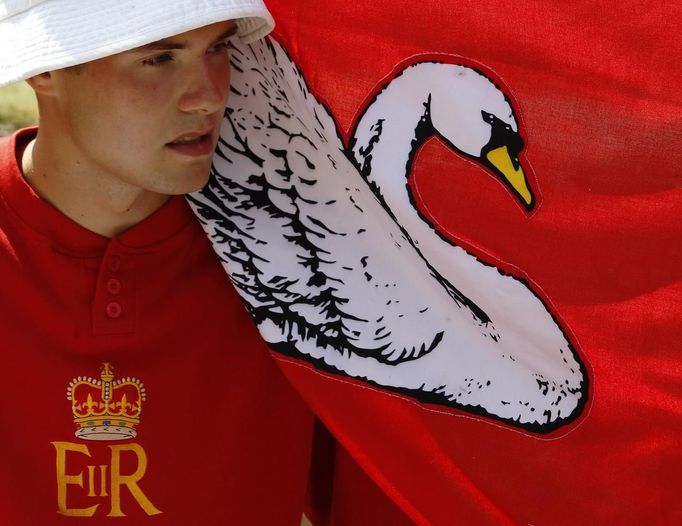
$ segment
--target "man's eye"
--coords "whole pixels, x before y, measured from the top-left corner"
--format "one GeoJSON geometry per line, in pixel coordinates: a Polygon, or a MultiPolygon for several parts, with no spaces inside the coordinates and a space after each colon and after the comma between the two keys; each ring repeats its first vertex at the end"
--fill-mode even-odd
{"type": "Polygon", "coordinates": [[[143,60],[143,64],[146,65],[156,67],[162,66],[165,63],[172,61],[173,57],[168,53],[162,53],[164,54],[157,55],[143,60]]]}
{"type": "Polygon", "coordinates": [[[225,40],[214,45],[210,48],[208,50],[209,53],[212,53],[219,54],[227,51],[229,47],[229,40],[225,40]]]}

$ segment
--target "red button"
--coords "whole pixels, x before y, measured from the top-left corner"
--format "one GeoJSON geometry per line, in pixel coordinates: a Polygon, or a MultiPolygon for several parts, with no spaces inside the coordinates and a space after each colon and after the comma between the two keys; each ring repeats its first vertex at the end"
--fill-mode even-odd
{"type": "Polygon", "coordinates": [[[111,278],[107,280],[106,287],[107,291],[112,295],[116,295],[120,293],[121,289],[121,283],[119,279],[113,278],[111,278]]]}
{"type": "Polygon", "coordinates": [[[115,272],[119,271],[121,266],[121,260],[119,256],[111,256],[109,259],[108,263],[108,267],[110,271],[115,272]]]}
{"type": "Polygon", "coordinates": [[[120,317],[122,313],[122,307],[120,303],[113,301],[107,304],[105,309],[106,315],[110,318],[115,319],[120,317]]]}

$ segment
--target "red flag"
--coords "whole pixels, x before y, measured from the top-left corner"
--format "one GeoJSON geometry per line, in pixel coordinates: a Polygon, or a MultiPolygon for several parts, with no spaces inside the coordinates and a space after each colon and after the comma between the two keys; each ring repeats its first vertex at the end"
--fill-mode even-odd
{"type": "MultiPolygon", "coordinates": [[[[234,282],[288,377],[351,456],[395,505],[419,524],[680,524],[682,513],[678,498],[682,423],[680,345],[676,336],[680,315],[680,186],[682,103],[679,72],[681,12],[672,0],[646,7],[632,1],[601,8],[585,1],[561,5],[542,2],[314,2],[269,1],[279,26],[273,42],[233,49],[233,90],[211,185],[192,200],[234,282]]],[[[343,468],[336,477],[337,491],[347,492],[361,475],[343,468]]],[[[345,506],[372,506],[368,494],[345,502],[345,506]]]]}

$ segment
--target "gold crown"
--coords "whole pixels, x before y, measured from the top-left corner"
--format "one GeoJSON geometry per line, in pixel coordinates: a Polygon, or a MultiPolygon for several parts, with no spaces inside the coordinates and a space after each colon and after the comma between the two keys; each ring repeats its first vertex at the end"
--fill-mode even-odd
{"type": "Polygon", "coordinates": [[[75,433],[78,438],[89,440],[117,440],[133,438],[137,435],[135,428],[139,423],[142,409],[142,402],[146,400],[146,394],[144,386],[138,379],[129,377],[114,380],[114,374],[112,365],[104,362],[101,367],[100,379],[96,380],[90,377],[84,377],[80,376],[71,380],[67,389],[67,399],[71,401],[74,422],[80,426],[75,433]]]}

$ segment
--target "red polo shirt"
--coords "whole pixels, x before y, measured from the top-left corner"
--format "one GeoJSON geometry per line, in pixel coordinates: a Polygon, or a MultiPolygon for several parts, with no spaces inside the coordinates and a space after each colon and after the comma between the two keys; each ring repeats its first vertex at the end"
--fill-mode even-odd
{"type": "Polygon", "coordinates": [[[3,367],[0,395],[2,469],[0,473],[0,524],[22,525],[51,524],[228,524],[299,525],[306,481],[312,420],[310,413],[280,373],[219,264],[205,236],[183,198],[176,197],[143,222],[110,240],[76,224],[37,196],[23,178],[17,162],[17,146],[33,138],[35,129],[0,140],[0,273],[3,293],[0,302],[0,345],[3,367]]]}

